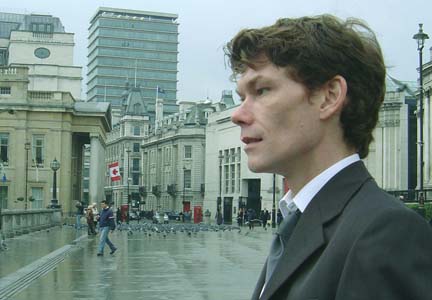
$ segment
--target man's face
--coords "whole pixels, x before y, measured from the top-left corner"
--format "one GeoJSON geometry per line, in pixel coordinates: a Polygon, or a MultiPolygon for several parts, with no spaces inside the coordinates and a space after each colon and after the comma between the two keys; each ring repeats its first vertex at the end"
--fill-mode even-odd
{"type": "Polygon", "coordinates": [[[102,202],[101,205],[102,209],[104,209],[108,207],[106,203],[102,202]]]}
{"type": "Polygon", "coordinates": [[[322,131],[319,121],[319,102],[320,92],[308,97],[306,88],[302,85],[289,78],[286,69],[277,67],[262,56],[242,74],[237,83],[237,90],[242,100],[241,105],[232,113],[232,121],[241,127],[241,141],[245,144],[244,149],[248,157],[248,167],[255,172],[265,172],[286,175],[308,164],[314,150],[316,149],[322,135],[322,131]]]}

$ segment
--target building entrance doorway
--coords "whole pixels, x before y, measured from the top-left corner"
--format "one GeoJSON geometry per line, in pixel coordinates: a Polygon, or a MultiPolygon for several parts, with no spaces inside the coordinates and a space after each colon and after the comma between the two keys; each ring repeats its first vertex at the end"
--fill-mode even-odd
{"type": "Polygon", "coordinates": [[[249,179],[248,182],[248,195],[246,203],[246,210],[253,209],[255,212],[258,217],[261,210],[261,200],[260,189],[261,191],[260,179],[249,179]]]}
{"type": "Polygon", "coordinates": [[[231,197],[225,197],[224,199],[223,212],[224,224],[232,224],[232,208],[233,198],[231,197]]]}

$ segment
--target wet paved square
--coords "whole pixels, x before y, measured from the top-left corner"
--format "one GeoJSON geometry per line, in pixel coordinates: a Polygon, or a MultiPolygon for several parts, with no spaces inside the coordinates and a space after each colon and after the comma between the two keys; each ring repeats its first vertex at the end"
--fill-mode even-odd
{"type": "Polygon", "coordinates": [[[184,232],[170,233],[164,237],[161,233],[149,235],[143,232],[136,231],[131,234],[126,231],[116,231],[110,237],[119,250],[114,256],[108,254],[109,250],[105,248],[105,257],[96,257],[98,237],[85,238],[68,257],[51,272],[33,282],[29,287],[12,298],[16,300],[32,299],[59,299],[63,300],[78,299],[188,299],[196,300],[207,299],[249,299],[269,249],[273,232],[257,228],[250,232],[244,226],[241,233],[237,231],[200,232],[189,234],[184,232]]]}

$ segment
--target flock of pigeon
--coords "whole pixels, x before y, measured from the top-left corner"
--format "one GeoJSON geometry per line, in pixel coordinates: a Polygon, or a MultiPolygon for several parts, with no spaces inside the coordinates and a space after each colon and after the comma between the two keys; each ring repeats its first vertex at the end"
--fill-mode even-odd
{"type": "MultiPolygon", "coordinates": [[[[146,235],[150,237],[153,235],[154,236],[166,237],[170,234],[185,234],[190,237],[197,234],[199,232],[215,232],[236,231],[241,234],[241,227],[237,226],[227,225],[214,225],[201,223],[197,224],[189,223],[174,223],[164,224],[156,223],[158,224],[150,223],[137,223],[129,224],[123,223],[116,226],[116,230],[120,232],[125,232],[129,235],[133,235],[134,233],[138,233],[146,235]]],[[[4,251],[8,249],[4,237],[0,234],[0,251],[4,251]]],[[[82,230],[87,229],[87,225],[82,225],[82,230]]],[[[68,225],[64,224],[64,226],[72,227],[75,225],[68,225]]],[[[244,234],[248,235],[249,231],[244,234]]],[[[49,232],[49,229],[46,231],[49,232]]]]}
{"type": "Polygon", "coordinates": [[[175,234],[180,233],[185,234],[189,236],[195,235],[199,232],[216,232],[223,231],[221,232],[237,230],[239,234],[241,232],[241,228],[237,226],[225,225],[213,225],[201,223],[197,224],[189,223],[185,223],[157,224],[151,223],[129,224],[122,223],[115,229],[121,232],[127,232],[128,235],[131,235],[135,233],[139,233],[144,234],[148,236],[157,235],[164,237],[170,234],[175,234]]]}

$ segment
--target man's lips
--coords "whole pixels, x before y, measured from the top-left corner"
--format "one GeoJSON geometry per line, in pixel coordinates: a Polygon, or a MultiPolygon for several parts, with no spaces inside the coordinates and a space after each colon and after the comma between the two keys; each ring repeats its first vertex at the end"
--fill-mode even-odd
{"type": "Polygon", "coordinates": [[[254,143],[259,142],[263,139],[259,138],[249,137],[241,137],[241,141],[246,144],[254,143]]]}

